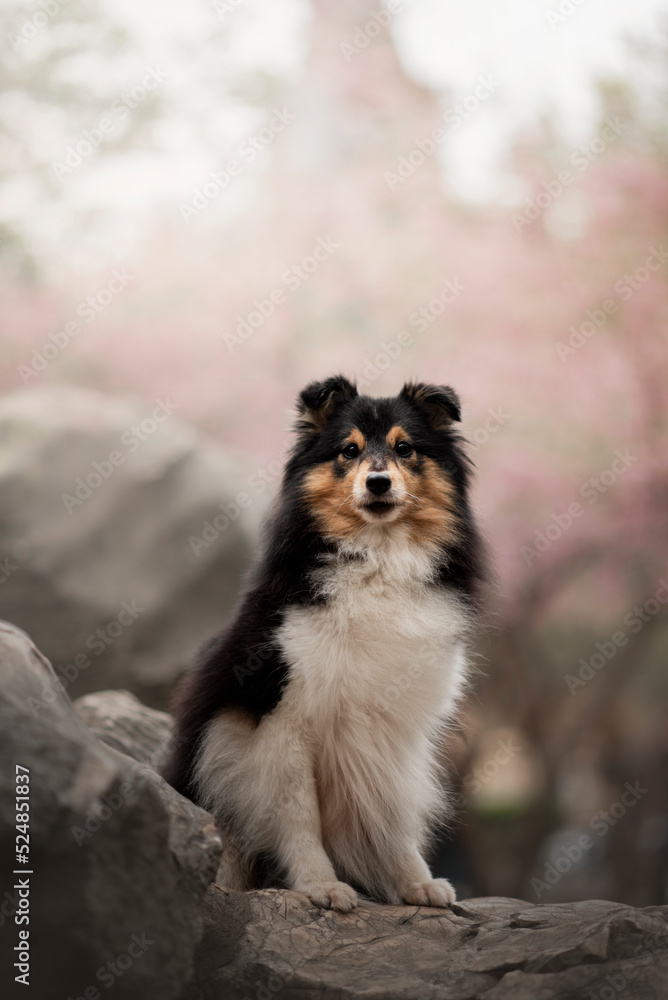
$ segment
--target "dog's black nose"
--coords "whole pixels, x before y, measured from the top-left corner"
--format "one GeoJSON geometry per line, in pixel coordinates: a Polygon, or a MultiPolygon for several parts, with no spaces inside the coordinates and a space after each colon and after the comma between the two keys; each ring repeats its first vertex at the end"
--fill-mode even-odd
{"type": "Polygon", "coordinates": [[[381,495],[387,492],[392,486],[391,478],[388,474],[380,473],[372,473],[367,476],[366,482],[366,486],[369,491],[375,495],[381,495]]]}

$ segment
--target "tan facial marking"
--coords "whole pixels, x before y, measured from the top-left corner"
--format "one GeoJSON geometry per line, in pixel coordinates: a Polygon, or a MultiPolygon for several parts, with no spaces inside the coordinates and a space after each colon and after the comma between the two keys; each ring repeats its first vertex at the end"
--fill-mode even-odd
{"type": "Polygon", "coordinates": [[[435,461],[429,458],[424,458],[421,472],[404,466],[399,471],[406,491],[418,499],[408,504],[402,513],[402,519],[411,526],[411,532],[413,539],[417,544],[428,545],[435,542],[452,542],[456,540],[458,533],[456,497],[454,486],[450,478],[435,461]]]}
{"type": "MultiPolygon", "coordinates": [[[[400,505],[397,521],[406,525],[415,544],[429,547],[436,544],[456,542],[458,535],[457,507],[455,487],[449,475],[432,459],[413,455],[390,464],[387,469],[393,481],[395,495],[400,505]]],[[[310,470],[303,481],[305,498],[314,514],[320,531],[326,536],[352,540],[367,522],[358,509],[355,497],[363,494],[367,474],[377,468],[371,458],[352,461],[339,455],[335,463],[345,471],[343,476],[337,475],[333,464],[327,463],[310,470]]],[[[397,425],[386,434],[387,447],[394,448],[400,440],[409,440],[404,429],[397,425]]],[[[362,453],[367,446],[364,437],[356,427],[343,444],[355,443],[362,453]]]]}
{"type": "MultiPolygon", "coordinates": [[[[350,474],[340,478],[336,476],[332,465],[326,464],[315,467],[309,471],[304,480],[305,495],[316,517],[320,529],[325,535],[342,538],[352,538],[364,523],[362,516],[355,510],[351,492],[352,479],[350,474]]],[[[351,474],[355,467],[351,461],[351,474]]]]}
{"type": "Polygon", "coordinates": [[[363,433],[357,428],[353,428],[344,444],[355,443],[359,448],[362,452],[366,446],[366,442],[363,433]]]}
{"type": "MultiPolygon", "coordinates": [[[[342,449],[351,444],[356,444],[361,454],[366,447],[366,441],[363,434],[357,428],[353,428],[346,439],[342,443],[342,449]]],[[[351,465],[356,465],[357,463],[347,458],[340,452],[336,460],[339,466],[348,473],[351,469],[351,465]]]]}
{"type": "Polygon", "coordinates": [[[389,448],[394,449],[399,441],[411,441],[405,430],[399,425],[394,425],[386,435],[386,441],[389,448]]]}

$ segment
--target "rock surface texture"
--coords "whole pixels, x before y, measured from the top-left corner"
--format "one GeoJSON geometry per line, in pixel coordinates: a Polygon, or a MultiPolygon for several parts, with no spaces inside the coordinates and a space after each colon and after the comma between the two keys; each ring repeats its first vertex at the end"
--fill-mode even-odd
{"type": "Polygon", "coordinates": [[[455,905],[450,912],[418,907],[362,905],[355,913],[345,915],[315,910],[301,894],[275,889],[241,894],[213,885],[206,896],[206,931],[196,954],[196,978],[184,995],[189,1000],[284,1000],[362,998],[390,1000],[590,1000],[664,1000],[668,995],[668,908],[635,909],[603,900],[550,906],[499,898],[472,899],[455,905]]]}
{"type": "Polygon", "coordinates": [[[104,744],[131,757],[138,762],[159,771],[165,762],[173,729],[172,718],[168,715],[145,706],[130,692],[113,690],[89,694],[76,700],[74,706],[79,716],[91,732],[104,744]]]}
{"type": "MultiPolygon", "coordinates": [[[[106,995],[142,1000],[152,997],[168,1000],[178,997],[193,971],[193,950],[201,935],[203,896],[217,869],[221,843],[211,817],[178,795],[151,769],[99,741],[85,726],[58,685],[51,666],[22,631],[0,622],[0,846],[1,872],[0,941],[1,945],[0,996],[25,996],[35,1000],[65,1000],[79,997],[94,1000],[106,995]],[[16,984],[13,949],[19,942],[15,913],[22,910],[20,882],[29,879],[30,986],[16,984]],[[17,764],[29,777],[29,864],[20,865],[16,858],[15,792],[17,764]],[[45,683],[54,696],[41,708],[45,683]]],[[[138,713],[137,747],[146,736],[146,710],[138,705],[138,713]]],[[[108,694],[111,716],[118,692],[108,694]]]]}
{"type": "Polygon", "coordinates": [[[153,769],[163,761],[172,730],[168,715],[145,707],[128,692],[110,691],[82,697],[74,706],[58,687],[50,666],[24,633],[0,623],[0,857],[12,861],[14,854],[14,764],[29,767],[31,780],[31,986],[15,986],[8,949],[16,942],[14,879],[5,867],[0,923],[3,952],[0,995],[38,1000],[98,1000],[102,997],[172,1000],[353,1000],[664,1000],[668,995],[668,906],[640,910],[604,900],[545,906],[498,898],[466,900],[447,910],[362,903],[357,911],[346,915],[316,909],[303,895],[281,889],[240,892],[213,881],[221,844],[211,817],[168,788],[153,769]],[[55,694],[48,708],[40,708],[34,697],[48,682],[55,694]]]}
{"type": "Polygon", "coordinates": [[[0,403],[0,555],[4,561],[0,575],[0,616],[26,630],[49,658],[72,698],[101,688],[129,688],[146,703],[164,708],[170,687],[203,639],[222,626],[238,595],[239,582],[251,559],[257,524],[272,485],[249,477],[218,445],[179,418],[178,400],[140,401],[130,397],[108,396],[83,389],[53,386],[27,389],[4,397],[0,403]],[[236,500],[245,494],[248,506],[242,510],[236,500]]]}

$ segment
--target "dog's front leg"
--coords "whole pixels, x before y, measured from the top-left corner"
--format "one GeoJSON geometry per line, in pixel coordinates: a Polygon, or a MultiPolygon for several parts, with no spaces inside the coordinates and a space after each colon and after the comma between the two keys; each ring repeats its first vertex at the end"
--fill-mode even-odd
{"type": "Polygon", "coordinates": [[[411,844],[396,858],[394,866],[397,895],[402,902],[423,906],[448,907],[456,900],[456,894],[449,881],[444,878],[434,879],[417,846],[411,844]]]}
{"type": "Polygon", "coordinates": [[[289,760],[284,760],[277,789],[276,808],[274,822],[274,851],[279,862],[285,870],[290,888],[304,893],[317,905],[345,912],[352,910],[357,905],[357,895],[350,885],[338,880],[331,862],[322,844],[321,822],[313,764],[306,748],[293,748],[289,760]]]}
{"type": "Polygon", "coordinates": [[[305,736],[302,727],[292,723],[283,704],[256,726],[251,719],[233,710],[224,711],[209,725],[198,760],[198,775],[202,804],[223,822],[231,825],[237,842],[248,859],[264,851],[272,854],[283,870],[290,888],[306,893],[316,905],[347,912],[356,906],[356,892],[348,885],[338,880],[332,864],[322,844],[321,823],[315,776],[313,740],[305,736]]]}

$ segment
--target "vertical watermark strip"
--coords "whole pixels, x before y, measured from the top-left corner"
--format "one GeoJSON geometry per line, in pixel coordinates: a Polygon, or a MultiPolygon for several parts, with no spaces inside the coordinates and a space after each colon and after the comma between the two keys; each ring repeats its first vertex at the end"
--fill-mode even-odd
{"type": "Polygon", "coordinates": [[[15,960],[12,967],[16,969],[15,982],[30,986],[30,880],[33,872],[30,866],[30,776],[29,769],[17,763],[15,769],[16,788],[15,795],[15,861],[17,866],[13,872],[16,877],[13,887],[15,894],[15,902],[14,922],[18,929],[18,942],[13,948],[15,960]]]}

